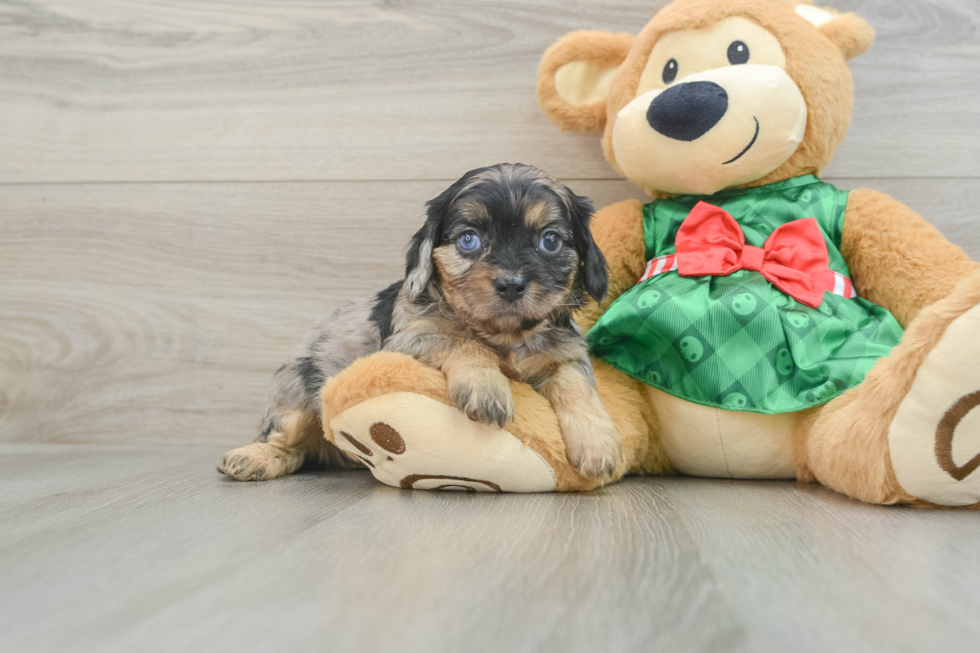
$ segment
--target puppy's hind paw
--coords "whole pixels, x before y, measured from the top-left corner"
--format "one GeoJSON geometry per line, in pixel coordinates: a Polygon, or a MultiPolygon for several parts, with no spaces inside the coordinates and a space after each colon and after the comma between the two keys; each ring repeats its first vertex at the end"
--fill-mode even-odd
{"type": "Polygon", "coordinates": [[[514,410],[513,399],[507,378],[496,369],[475,369],[467,372],[463,378],[455,379],[450,384],[450,400],[472,420],[485,424],[503,427],[514,419],[514,410]]]}
{"type": "Polygon", "coordinates": [[[274,447],[266,443],[255,443],[232,450],[225,454],[217,467],[218,471],[234,479],[242,481],[259,481],[270,480],[294,472],[302,463],[302,456],[295,456],[297,460],[291,460],[294,456],[284,458],[281,452],[274,447]]]}

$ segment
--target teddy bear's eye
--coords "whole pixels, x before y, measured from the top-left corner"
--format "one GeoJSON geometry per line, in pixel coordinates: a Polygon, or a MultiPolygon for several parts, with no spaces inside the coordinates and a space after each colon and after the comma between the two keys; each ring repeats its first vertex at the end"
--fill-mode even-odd
{"type": "Polygon", "coordinates": [[[744,64],[748,62],[750,55],[748,46],[743,41],[733,41],[728,48],[727,55],[729,62],[733,65],[744,64]]]}
{"type": "Polygon", "coordinates": [[[673,58],[668,61],[663,70],[662,77],[664,84],[670,84],[675,80],[678,72],[678,62],[673,58]]]}

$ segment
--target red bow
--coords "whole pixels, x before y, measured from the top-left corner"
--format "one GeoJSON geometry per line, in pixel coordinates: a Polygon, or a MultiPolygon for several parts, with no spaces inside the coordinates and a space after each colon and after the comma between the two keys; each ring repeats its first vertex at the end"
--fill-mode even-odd
{"type": "Polygon", "coordinates": [[[739,270],[758,271],[778,289],[805,305],[815,308],[820,306],[832,273],[829,268],[828,251],[823,235],[815,218],[799,219],[780,226],[772,232],[762,248],[746,245],[743,231],[733,217],[723,209],[702,201],[697,204],[680,226],[676,238],[678,273],[682,276],[724,276],[739,270]]]}

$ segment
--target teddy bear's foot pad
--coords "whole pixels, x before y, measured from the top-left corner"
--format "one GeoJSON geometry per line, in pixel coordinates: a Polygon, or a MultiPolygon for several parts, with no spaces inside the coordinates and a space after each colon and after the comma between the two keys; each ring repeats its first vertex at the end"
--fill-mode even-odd
{"type": "Polygon", "coordinates": [[[931,503],[948,506],[966,506],[980,503],[980,372],[980,349],[977,345],[976,334],[980,332],[980,305],[962,315],[950,324],[939,343],[929,353],[917,372],[910,391],[900,405],[889,430],[889,449],[897,481],[910,494],[931,503]]]}
{"type": "Polygon", "coordinates": [[[362,401],[329,421],[335,443],[340,449],[364,462],[378,480],[390,486],[407,489],[449,490],[473,492],[555,492],[557,484],[554,472],[541,456],[508,431],[473,422],[457,409],[425,396],[408,392],[397,392],[362,401]]]}

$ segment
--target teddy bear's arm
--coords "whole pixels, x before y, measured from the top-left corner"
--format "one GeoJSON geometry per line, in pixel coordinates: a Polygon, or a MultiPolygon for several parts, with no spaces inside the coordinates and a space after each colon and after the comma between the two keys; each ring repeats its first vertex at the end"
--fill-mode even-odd
{"type": "Polygon", "coordinates": [[[851,192],[848,200],[842,239],[842,253],[849,267],[856,288],[861,296],[889,310],[904,328],[925,307],[948,295],[958,282],[980,267],[959,247],[951,243],[933,226],[906,206],[887,195],[870,189],[860,189],[851,192]]]}
{"type": "Polygon", "coordinates": [[[637,200],[628,200],[607,206],[596,213],[591,224],[591,229],[594,239],[607,261],[609,276],[609,288],[601,306],[591,298],[587,298],[587,304],[575,314],[575,318],[579,325],[586,330],[592,327],[599,317],[613,301],[634,285],[642,274],[645,263],[645,251],[643,225],[643,204],[637,200]]]}

